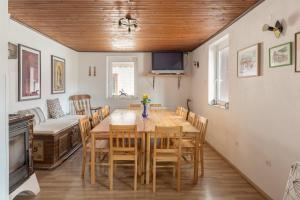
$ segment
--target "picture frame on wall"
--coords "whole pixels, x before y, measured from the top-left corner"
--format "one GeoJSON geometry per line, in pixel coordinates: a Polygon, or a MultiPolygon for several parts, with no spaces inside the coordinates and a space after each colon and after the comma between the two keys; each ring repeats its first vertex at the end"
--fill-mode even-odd
{"type": "Polygon", "coordinates": [[[65,93],[65,59],[52,55],[51,58],[51,93],[54,94],[60,94],[65,93]]]}
{"type": "Polygon", "coordinates": [[[247,77],[252,77],[259,76],[260,74],[260,68],[261,60],[260,62],[261,56],[261,43],[257,43],[257,44],[247,47],[238,51],[237,56],[237,76],[242,78],[247,77]]]}
{"type": "Polygon", "coordinates": [[[292,42],[288,42],[277,46],[271,47],[269,50],[269,67],[271,68],[278,67],[287,66],[292,64],[292,42]]]}
{"type": "Polygon", "coordinates": [[[295,72],[300,72],[300,32],[299,32],[295,34],[295,59],[296,57],[295,62],[295,72]]]}
{"type": "Polygon", "coordinates": [[[18,47],[18,59],[19,57],[18,64],[18,101],[24,101],[29,100],[40,99],[41,97],[41,51],[21,44],[19,44],[18,47]]]}

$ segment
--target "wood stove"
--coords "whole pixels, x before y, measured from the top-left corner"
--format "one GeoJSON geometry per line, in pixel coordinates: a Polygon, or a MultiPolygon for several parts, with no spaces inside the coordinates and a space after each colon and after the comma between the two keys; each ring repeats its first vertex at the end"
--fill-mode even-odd
{"type": "Polygon", "coordinates": [[[9,189],[10,193],[14,191],[17,188],[33,174],[32,150],[32,128],[33,115],[10,115],[9,118],[9,189]]]}

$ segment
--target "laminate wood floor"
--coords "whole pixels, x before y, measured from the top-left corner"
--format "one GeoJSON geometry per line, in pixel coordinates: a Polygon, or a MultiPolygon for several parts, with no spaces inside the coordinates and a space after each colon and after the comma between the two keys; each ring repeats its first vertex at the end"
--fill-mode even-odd
{"type": "Polygon", "coordinates": [[[182,192],[176,192],[176,182],[172,175],[172,170],[162,169],[157,171],[157,191],[154,195],[152,191],[152,184],[148,185],[138,185],[138,191],[134,192],[132,189],[133,181],[133,170],[128,167],[118,167],[115,175],[113,192],[109,191],[108,172],[106,167],[97,168],[97,182],[94,186],[90,184],[89,172],[84,180],[81,179],[81,148],[64,163],[53,171],[36,171],[37,176],[41,187],[41,192],[36,196],[19,195],[15,200],[84,200],[82,199],[95,200],[132,199],[141,199],[145,200],[152,199],[177,200],[183,199],[196,200],[260,200],[265,199],[225,161],[210,147],[205,145],[205,174],[203,178],[199,178],[198,185],[192,185],[192,166],[188,164],[183,164],[182,171],[182,192]]]}

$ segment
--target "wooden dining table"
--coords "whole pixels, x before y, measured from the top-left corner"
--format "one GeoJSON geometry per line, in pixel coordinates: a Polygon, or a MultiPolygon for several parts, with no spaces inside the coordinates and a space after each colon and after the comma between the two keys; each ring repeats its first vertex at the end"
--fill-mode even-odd
{"type": "MultiPolygon", "coordinates": [[[[190,138],[196,138],[200,131],[187,121],[180,116],[176,115],[175,112],[166,109],[156,110],[149,110],[147,119],[142,117],[142,111],[140,110],[116,109],[107,117],[99,124],[91,130],[91,173],[90,171],[91,179],[91,184],[95,184],[96,180],[95,171],[95,146],[96,140],[109,140],[109,125],[137,125],[137,131],[141,140],[141,149],[140,153],[142,158],[140,163],[142,171],[141,178],[142,182],[149,184],[150,180],[151,146],[151,140],[154,136],[155,126],[183,126],[183,137],[190,138]]],[[[196,149],[196,155],[194,161],[194,173],[193,182],[197,183],[198,181],[199,154],[198,156],[199,149],[196,149]]],[[[196,144],[196,148],[200,148],[198,144],[196,144]]]]}

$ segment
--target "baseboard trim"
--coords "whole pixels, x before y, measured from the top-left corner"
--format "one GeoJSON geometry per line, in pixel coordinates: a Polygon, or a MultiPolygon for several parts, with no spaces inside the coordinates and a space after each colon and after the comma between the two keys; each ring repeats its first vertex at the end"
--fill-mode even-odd
{"type": "Polygon", "coordinates": [[[214,147],[208,142],[206,140],[206,144],[209,146],[219,155],[233,168],[240,174],[242,178],[246,180],[250,185],[254,187],[257,192],[259,192],[262,196],[268,200],[274,200],[271,197],[258,186],[246,175],[240,170],[222,154],[214,147]]]}

